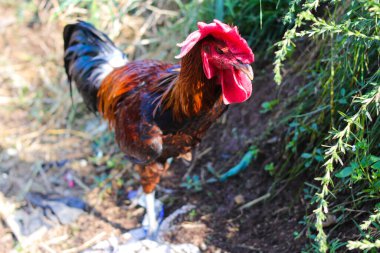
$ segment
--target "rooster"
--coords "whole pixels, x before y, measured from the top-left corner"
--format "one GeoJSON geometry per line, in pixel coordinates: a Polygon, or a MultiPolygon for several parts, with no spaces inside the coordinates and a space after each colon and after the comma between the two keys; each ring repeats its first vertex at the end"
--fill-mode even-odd
{"type": "Polygon", "coordinates": [[[246,41],[241,37],[236,27],[232,27],[217,20],[207,24],[199,21],[198,29],[190,34],[184,42],[177,44],[182,49],[176,58],[181,60],[179,64],[168,63],[156,60],[143,60],[129,61],[126,55],[116,47],[108,37],[90,24],[82,21],[64,27],[64,64],[70,84],[74,82],[89,109],[102,115],[115,131],[115,139],[119,147],[134,164],[140,176],[141,185],[145,198],[148,221],[148,235],[153,235],[158,227],[154,207],[154,191],[162,175],[169,167],[168,160],[188,153],[199,143],[209,127],[220,117],[230,104],[244,102],[251,96],[252,90],[253,71],[250,65],[254,60],[254,56],[246,41]]]}

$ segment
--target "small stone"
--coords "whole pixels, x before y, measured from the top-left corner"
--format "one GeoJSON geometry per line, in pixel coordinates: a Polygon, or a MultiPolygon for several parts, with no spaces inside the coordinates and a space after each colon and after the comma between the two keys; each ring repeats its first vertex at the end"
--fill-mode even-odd
{"type": "Polygon", "coordinates": [[[245,183],[245,187],[246,189],[250,189],[254,187],[255,183],[255,181],[251,179],[247,179],[245,183]]]}
{"type": "Polygon", "coordinates": [[[335,215],[327,214],[326,216],[326,220],[322,222],[322,227],[328,227],[332,225],[335,225],[337,222],[337,217],[335,215]]]}
{"type": "Polygon", "coordinates": [[[241,204],[245,203],[245,199],[243,195],[241,194],[240,194],[236,196],[235,195],[234,200],[237,205],[241,205],[241,204]]]}
{"type": "Polygon", "coordinates": [[[10,156],[16,156],[18,153],[17,149],[13,148],[8,148],[6,151],[6,153],[10,156]]]}
{"type": "Polygon", "coordinates": [[[82,167],[86,167],[88,164],[87,160],[83,159],[81,159],[80,162],[80,166],[82,167]]]}

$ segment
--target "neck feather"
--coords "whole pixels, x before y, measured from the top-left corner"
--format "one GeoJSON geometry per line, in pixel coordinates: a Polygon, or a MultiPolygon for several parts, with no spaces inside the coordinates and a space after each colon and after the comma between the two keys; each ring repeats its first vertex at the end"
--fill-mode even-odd
{"type": "Polygon", "coordinates": [[[178,77],[171,91],[168,95],[165,105],[165,109],[171,108],[175,119],[180,120],[198,115],[204,111],[210,110],[219,99],[221,102],[221,89],[219,85],[216,85],[216,78],[208,79],[206,77],[203,70],[203,65],[201,57],[201,43],[198,43],[189,53],[182,58],[181,63],[181,69],[178,77]]]}

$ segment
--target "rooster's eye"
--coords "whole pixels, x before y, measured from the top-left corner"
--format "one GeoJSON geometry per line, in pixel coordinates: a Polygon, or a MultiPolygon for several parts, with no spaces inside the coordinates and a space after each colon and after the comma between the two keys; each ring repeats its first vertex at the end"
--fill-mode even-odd
{"type": "Polygon", "coordinates": [[[216,47],[216,52],[219,54],[223,54],[224,53],[220,48],[216,47]]]}

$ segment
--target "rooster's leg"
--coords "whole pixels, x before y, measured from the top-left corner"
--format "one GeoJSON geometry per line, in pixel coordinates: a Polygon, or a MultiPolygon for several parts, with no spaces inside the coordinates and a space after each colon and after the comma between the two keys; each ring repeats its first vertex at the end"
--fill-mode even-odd
{"type": "Polygon", "coordinates": [[[148,222],[148,237],[154,238],[157,233],[158,228],[158,224],[156,216],[155,207],[155,193],[154,191],[157,184],[159,183],[161,174],[166,171],[169,166],[163,163],[156,162],[144,166],[140,165],[136,166],[141,178],[141,183],[142,187],[145,197],[146,217],[148,222]]]}
{"type": "Polygon", "coordinates": [[[153,192],[145,194],[146,208],[146,213],[148,220],[148,229],[147,236],[153,238],[157,235],[158,226],[158,222],[156,218],[155,205],[155,193],[153,190],[153,192]]]}

